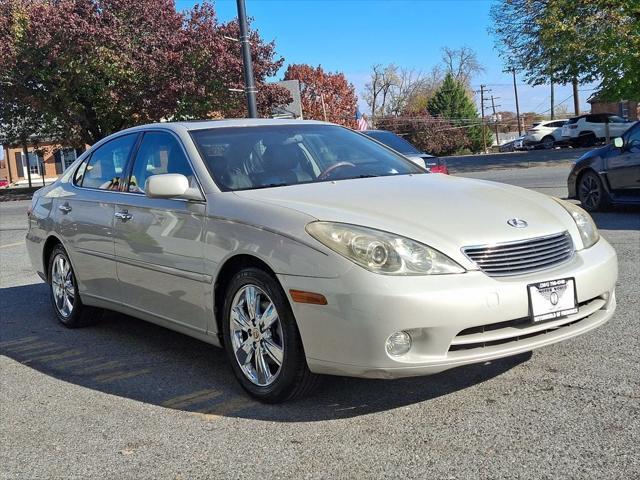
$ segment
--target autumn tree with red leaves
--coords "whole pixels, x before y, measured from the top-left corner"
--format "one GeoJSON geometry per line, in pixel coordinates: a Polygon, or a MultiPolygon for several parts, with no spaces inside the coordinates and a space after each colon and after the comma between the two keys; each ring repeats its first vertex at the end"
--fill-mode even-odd
{"type": "Polygon", "coordinates": [[[321,66],[315,67],[303,64],[292,64],[287,69],[284,76],[284,80],[300,80],[303,115],[304,119],[324,120],[353,128],[356,126],[355,115],[357,104],[357,99],[354,86],[348,82],[344,74],[325,72],[321,66]]]}
{"type": "MultiPolygon", "coordinates": [[[[1,0],[0,8],[0,124],[8,125],[20,119],[12,118],[13,112],[34,112],[41,118],[51,119],[51,133],[64,132],[65,140],[91,144],[114,132],[134,125],[166,119],[185,119],[245,116],[245,96],[229,90],[244,87],[239,44],[224,37],[239,38],[237,22],[219,23],[213,5],[207,2],[183,13],[177,12],[173,0],[60,0],[54,2],[38,0],[1,0]]],[[[265,84],[267,77],[275,75],[284,60],[276,55],[274,43],[265,43],[256,31],[251,31],[251,45],[259,108],[265,114],[274,106],[288,103],[290,96],[284,88],[265,84]]]]}

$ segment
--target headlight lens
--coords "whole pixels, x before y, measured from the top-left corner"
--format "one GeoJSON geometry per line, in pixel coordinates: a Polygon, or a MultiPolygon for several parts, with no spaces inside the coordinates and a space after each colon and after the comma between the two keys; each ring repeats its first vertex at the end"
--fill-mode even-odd
{"type": "Polygon", "coordinates": [[[584,248],[588,248],[594,245],[599,239],[599,233],[595,224],[591,216],[583,209],[569,202],[554,198],[572,217],[574,219],[582,240],[584,248]]]}
{"type": "Polygon", "coordinates": [[[394,275],[419,275],[464,273],[463,268],[443,254],[425,245],[404,237],[373,229],[347,224],[327,222],[314,222],[307,225],[306,229],[309,234],[324,245],[370,271],[381,274],[394,275]]]}

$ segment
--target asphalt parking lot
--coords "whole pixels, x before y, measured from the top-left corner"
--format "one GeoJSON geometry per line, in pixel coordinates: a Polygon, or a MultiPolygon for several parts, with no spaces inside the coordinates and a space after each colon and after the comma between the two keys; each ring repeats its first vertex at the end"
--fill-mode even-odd
{"type": "MultiPolygon", "coordinates": [[[[31,271],[24,246],[26,201],[0,203],[0,479],[83,478],[133,479],[250,478],[616,478],[640,478],[640,247],[640,209],[625,209],[594,215],[602,234],[616,249],[619,257],[618,310],[613,320],[597,330],[567,342],[508,359],[456,369],[430,377],[385,381],[329,377],[314,395],[298,402],[268,407],[248,399],[236,383],[222,351],[179,334],[118,314],[108,314],[94,327],[70,331],[57,324],[49,303],[46,285],[31,271]]],[[[480,171],[462,170],[460,174],[511,183],[562,197],[566,195],[567,162],[559,162],[555,166],[515,167],[480,171]]]]}

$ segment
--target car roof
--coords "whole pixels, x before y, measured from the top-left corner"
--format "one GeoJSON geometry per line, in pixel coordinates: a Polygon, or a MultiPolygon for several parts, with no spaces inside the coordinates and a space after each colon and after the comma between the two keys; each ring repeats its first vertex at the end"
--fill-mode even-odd
{"type": "Polygon", "coordinates": [[[539,124],[544,124],[563,121],[567,121],[570,119],[554,119],[552,120],[545,120],[539,121],[539,124]]]}
{"type": "Polygon", "coordinates": [[[130,128],[124,131],[135,131],[153,128],[161,128],[174,131],[183,130],[192,131],[196,130],[231,127],[248,127],[261,126],[284,125],[307,125],[311,124],[320,125],[336,125],[332,123],[310,120],[269,119],[251,118],[240,118],[238,119],[204,120],[183,121],[175,122],[162,122],[146,124],[130,128]]]}

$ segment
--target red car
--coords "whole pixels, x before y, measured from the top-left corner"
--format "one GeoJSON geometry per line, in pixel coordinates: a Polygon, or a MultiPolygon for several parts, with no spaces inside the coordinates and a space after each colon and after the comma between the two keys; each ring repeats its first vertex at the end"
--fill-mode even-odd
{"type": "Polygon", "coordinates": [[[0,178],[0,188],[5,188],[9,187],[10,183],[9,182],[6,178],[0,178]]]}
{"type": "Polygon", "coordinates": [[[395,150],[416,163],[427,168],[432,173],[439,173],[448,174],[448,168],[445,160],[438,157],[433,156],[421,151],[406,140],[392,132],[384,130],[368,130],[360,132],[395,150]]]}

